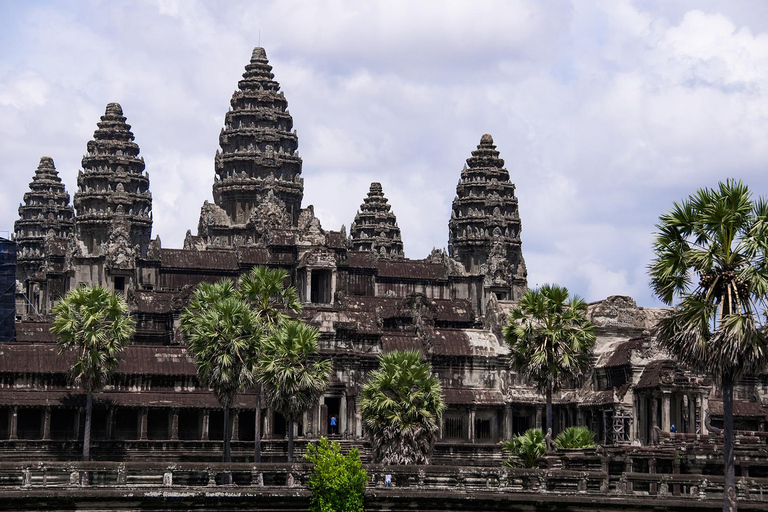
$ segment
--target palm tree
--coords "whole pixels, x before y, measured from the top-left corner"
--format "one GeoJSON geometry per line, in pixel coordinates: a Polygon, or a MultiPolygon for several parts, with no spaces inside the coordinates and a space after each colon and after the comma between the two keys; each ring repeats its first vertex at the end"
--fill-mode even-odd
{"type": "Polygon", "coordinates": [[[270,329],[277,327],[286,321],[289,317],[283,312],[287,310],[297,312],[301,311],[301,307],[296,289],[292,286],[284,286],[289,275],[286,270],[279,268],[274,269],[264,266],[256,266],[251,271],[240,278],[238,286],[242,297],[249,302],[254,310],[270,329]]]}
{"type": "MultiPolygon", "coordinates": [[[[264,266],[256,266],[249,273],[242,276],[239,281],[239,289],[241,297],[249,303],[252,309],[261,320],[266,332],[271,332],[286,322],[289,317],[284,312],[291,311],[298,313],[302,308],[295,288],[284,284],[290,275],[286,270],[278,268],[274,269],[264,266]]],[[[261,462],[261,394],[260,385],[256,382],[255,437],[255,462],[261,462]]]]}
{"type": "Polygon", "coordinates": [[[374,461],[386,464],[429,464],[445,406],[442,394],[442,388],[438,378],[432,374],[430,365],[421,361],[419,351],[393,351],[379,356],[379,369],[371,372],[363,388],[361,411],[366,431],[372,442],[374,461]]]}
{"type": "Polygon", "coordinates": [[[332,368],[331,360],[317,360],[318,350],[318,330],[297,320],[290,320],[271,332],[264,340],[258,364],[259,379],[268,405],[284,416],[287,422],[288,436],[288,461],[292,463],[294,447],[293,425],[303,413],[315,405],[328,385],[332,368]]]}
{"type": "Polygon", "coordinates": [[[232,282],[228,280],[222,280],[214,284],[202,283],[194,291],[188,307],[181,313],[181,329],[188,343],[188,349],[195,363],[201,383],[205,386],[212,388],[224,412],[224,462],[231,462],[230,445],[230,426],[229,413],[238,392],[255,381],[255,363],[258,341],[261,336],[261,325],[255,314],[240,297],[232,282]]]}
{"type": "Polygon", "coordinates": [[[505,463],[506,466],[515,467],[534,468],[538,466],[538,459],[542,457],[546,452],[546,447],[545,436],[541,430],[542,429],[534,428],[528,430],[522,434],[516,436],[512,439],[504,442],[502,446],[502,450],[510,452],[510,455],[517,458],[510,457],[505,463]]]}
{"type": "Polygon", "coordinates": [[[768,357],[764,319],[768,289],[768,264],[765,257],[768,244],[768,203],[762,198],[752,202],[748,188],[739,181],[729,180],[713,189],[702,188],[681,203],[675,203],[671,211],[661,216],[654,244],[655,257],[649,267],[652,288],[656,296],[670,306],[677,297],[679,303],[659,321],[655,330],[659,343],[686,366],[716,377],[720,382],[723,395],[725,478],[724,512],[736,510],[736,498],[733,443],[733,385],[743,374],[753,374],[765,367],[768,357]]]}
{"type": "Polygon", "coordinates": [[[51,330],[58,338],[59,354],[72,350],[76,355],[76,359],[70,370],[70,376],[75,384],[84,387],[87,396],[83,448],[83,460],[90,460],[90,443],[93,397],[93,390],[101,387],[109,378],[120,361],[120,354],[134,334],[134,321],[127,316],[128,308],[125,300],[106,288],[100,286],[92,287],[85,286],[70,290],[63,299],[52,309],[56,315],[51,330]]]}
{"type": "Polygon", "coordinates": [[[587,304],[578,296],[569,297],[568,288],[547,284],[538,289],[526,291],[518,304],[510,313],[510,323],[504,328],[503,333],[510,347],[510,358],[513,368],[534,382],[539,392],[546,393],[546,428],[551,431],[553,422],[552,405],[552,393],[560,388],[567,380],[581,377],[589,368],[591,363],[590,352],[596,338],[593,325],[586,317],[587,304]]]}

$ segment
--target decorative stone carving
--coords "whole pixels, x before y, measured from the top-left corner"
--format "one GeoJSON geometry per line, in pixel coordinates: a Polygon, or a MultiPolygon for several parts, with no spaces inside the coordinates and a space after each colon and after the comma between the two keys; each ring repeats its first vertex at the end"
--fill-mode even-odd
{"type": "Polygon", "coordinates": [[[368,194],[356,215],[350,229],[350,243],[353,251],[369,251],[383,258],[404,258],[403,246],[400,229],[397,224],[396,217],[390,210],[390,206],[382,190],[381,184],[375,182],[370,185],[368,194]]]}
{"type": "Polygon", "coordinates": [[[252,211],[248,220],[248,225],[252,227],[258,237],[264,237],[269,229],[277,229],[286,228],[291,226],[291,219],[287,212],[285,203],[270,190],[269,190],[266,195],[252,211]]]}
{"type": "Polygon", "coordinates": [[[300,236],[299,243],[302,245],[324,245],[326,241],[325,233],[319,220],[314,214],[314,209],[313,205],[309,205],[306,209],[302,209],[301,214],[299,218],[298,225],[300,232],[300,236]]]}

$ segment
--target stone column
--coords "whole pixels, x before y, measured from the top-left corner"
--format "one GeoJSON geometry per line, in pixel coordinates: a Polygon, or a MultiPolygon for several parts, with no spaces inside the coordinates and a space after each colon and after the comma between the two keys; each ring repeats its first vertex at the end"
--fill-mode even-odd
{"type": "Polygon", "coordinates": [[[662,391],[662,407],[661,430],[664,432],[670,432],[671,422],[671,391],[662,391]]]}
{"type": "Polygon", "coordinates": [[[239,410],[233,409],[231,413],[232,428],[231,431],[231,441],[239,441],[239,410]]]}
{"type": "Polygon", "coordinates": [[[170,439],[174,441],[179,439],[178,435],[179,427],[179,409],[174,407],[171,411],[171,418],[170,439]]]}
{"type": "Polygon", "coordinates": [[[308,268],[306,270],[306,278],[305,297],[305,301],[307,302],[311,302],[311,290],[312,274],[312,270],[308,268]]]}
{"type": "Polygon", "coordinates": [[[341,396],[340,403],[339,420],[341,424],[338,429],[338,432],[341,437],[345,437],[345,435],[348,431],[348,421],[347,398],[346,393],[341,396]]]}
{"type": "Polygon", "coordinates": [[[147,436],[148,410],[147,408],[142,408],[140,412],[140,425],[139,440],[147,440],[147,436]]]}
{"type": "Polygon", "coordinates": [[[209,441],[209,410],[205,408],[202,412],[202,425],[201,440],[205,441],[209,441]]]}
{"type": "Polygon", "coordinates": [[[650,426],[652,431],[654,426],[659,426],[658,411],[658,399],[655,395],[651,399],[651,421],[652,425],[650,426]]]}
{"type": "Polygon", "coordinates": [[[543,407],[541,406],[536,406],[535,421],[535,427],[539,429],[543,429],[543,407]]]}
{"type": "Polygon", "coordinates": [[[18,407],[14,406],[11,410],[11,413],[9,419],[9,440],[17,440],[18,438],[17,426],[18,422],[18,407]]]}
{"type": "Polygon", "coordinates": [[[347,397],[347,426],[345,430],[349,437],[354,437],[357,430],[356,403],[356,398],[353,394],[347,397]]]}
{"type": "Polygon", "coordinates": [[[325,403],[321,403],[318,408],[319,412],[318,423],[320,436],[328,436],[328,415],[327,406],[325,403]]]}
{"type": "Polygon", "coordinates": [[[42,433],[42,440],[51,440],[51,410],[50,406],[46,406],[44,410],[43,426],[42,433]]]}
{"type": "Polygon", "coordinates": [[[469,418],[468,427],[469,441],[473,443],[475,442],[475,421],[476,411],[473,406],[469,411],[469,418]]]}
{"type": "Polygon", "coordinates": [[[115,407],[109,407],[107,414],[107,420],[106,418],[107,423],[106,428],[106,439],[109,440],[114,439],[115,425],[115,407]]]}
{"type": "MultiPolygon", "coordinates": [[[[356,400],[355,415],[356,424],[355,433],[357,438],[359,439],[363,437],[363,430],[362,417],[361,412],[360,405],[356,400]]],[[[442,420],[440,427],[442,431],[442,420]]],[[[442,432],[441,435],[442,438],[442,432]]]]}
{"type": "Polygon", "coordinates": [[[80,419],[83,412],[79,407],[75,412],[74,417],[74,439],[80,439],[80,419]]]}
{"type": "Polygon", "coordinates": [[[263,436],[267,439],[272,439],[274,434],[273,435],[274,412],[271,407],[266,409],[266,413],[264,419],[265,423],[263,436]]]}
{"type": "Polygon", "coordinates": [[[701,429],[701,434],[709,434],[706,421],[708,415],[710,414],[709,409],[709,396],[704,392],[700,394],[701,403],[700,407],[701,429]]]}
{"type": "MultiPolygon", "coordinates": [[[[330,293],[330,303],[335,303],[336,282],[337,275],[335,267],[331,272],[330,293]]],[[[351,432],[353,431],[348,429],[347,432],[351,432]]]]}
{"type": "Polygon", "coordinates": [[[513,433],[513,410],[511,404],[506,404],[504,408],[503,427],[503,436],[504,440],[512,439],[513,433]]]}
{"type": "Polygon", "coordinates": [[[696,434],[696,399],[694,396],[688,395],[689,410],[688,433],[696,434]]]}

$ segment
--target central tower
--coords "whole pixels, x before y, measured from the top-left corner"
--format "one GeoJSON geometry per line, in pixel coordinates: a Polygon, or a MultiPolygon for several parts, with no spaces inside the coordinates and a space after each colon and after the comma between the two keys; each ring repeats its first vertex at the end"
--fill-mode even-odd
{"type": "Polygon", "coordinates": [[[215,156],[215,180],[213,186],[214,205],[204,204],[199,226],[199,235],[206,237],[210,245],[235,245],[252,243],[262,237],[264,227],[288,228],[297,226],[303,194],[302,162],[297,152],[298,141],[284,95],[274,77],[264,49],[259,46],[253,50],[251,59],[230,101],[231,109],[226,113],[224,126],[219,137],[220,147],[215,156]]]}

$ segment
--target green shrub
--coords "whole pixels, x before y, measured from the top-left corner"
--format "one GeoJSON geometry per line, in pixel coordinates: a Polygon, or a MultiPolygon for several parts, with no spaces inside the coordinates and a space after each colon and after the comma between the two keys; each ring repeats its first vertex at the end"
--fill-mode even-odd
{"type": "Polygon", "coordinates": [[[543,456],[546,452],[545,436],[541,430],[535,428],[527,430],[524,434],[519,435],[512,439],[503,443],[503,450],[510,452],[511,456],[504,464],[513,467],[521,467],[532,468],[538,466],[538,459],[543,456]]]}
{"type": "Polygon", "coordinates": [[[305,459],[313,464],[313,471],[308,482],[308,487],[312,493],[310,505],[310,512],[364,512],[363,504],[365,488],[368,478],[367,474],[362,466],[357,449],[352,449],[345,457],[341,452],[339,442],[329,443],[328,438],[322,437],[317,444],[310,444],[305,455],[305,459]]]}
{"type": "Polygon", "coordinates": [[[594,433],[590,431],[587,427],[581,426],[575,426],[567,428],[556,437],[555,442],[557,449],[572,449],[591,448],[595,446],[594,439],[594,433]]]}

